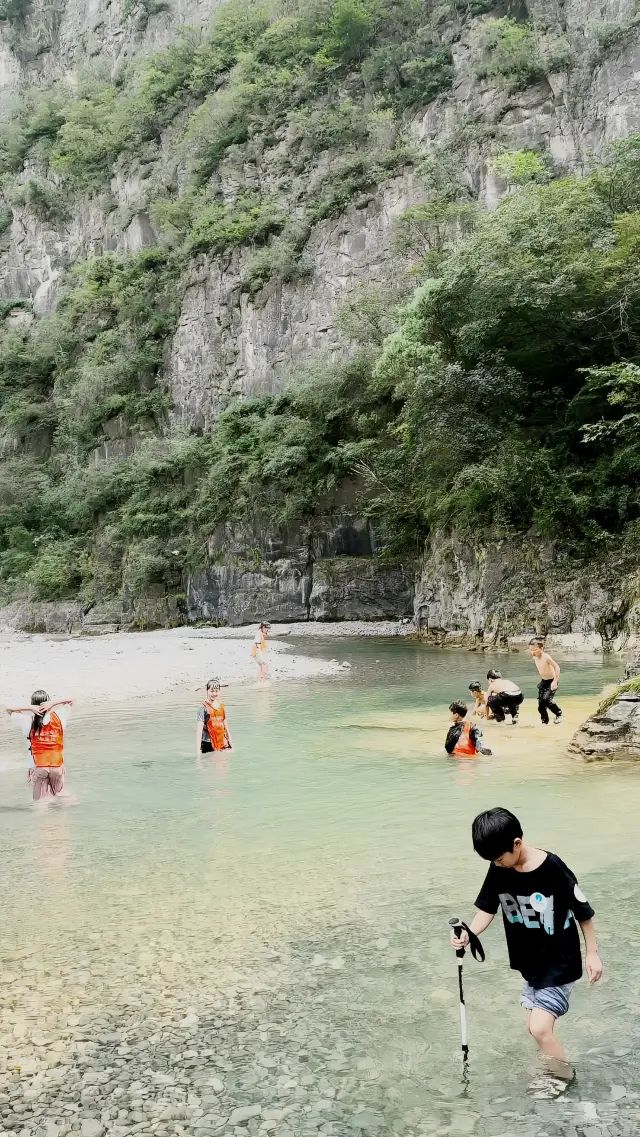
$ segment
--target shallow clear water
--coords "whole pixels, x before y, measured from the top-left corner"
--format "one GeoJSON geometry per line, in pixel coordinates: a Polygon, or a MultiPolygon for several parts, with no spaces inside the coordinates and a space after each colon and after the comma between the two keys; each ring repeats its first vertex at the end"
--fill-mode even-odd
{"type": "MultiPolygon", "coordinates": [[[[0,740],[0,813],[3,831],[0,985],[9,1069],[19,1065],[35,1019],[48,1023],[49,1045],[69,1035],[66,1014],[95,1016],[118,1030],[121,1019],[148,1055],[160,1044],[163,1009],[171,1000],[204,1016],[239,1000],[272,1029],[273,1067],[289,1071],[317,1049],[320,1074],[349,1105],[355,1119],[320,1110],[290,1124],[294,1133],[334,1132],[523,1134],[550,1132],[563,1115],[586,1125],[584,1102],[608,1103],[612,1084],[627,1087],[626,1106],[640,1088],[637,1070],[640,1047],[639,770],[630,765],[585,766],[566,755],[566,742],[604,684],[618,677],[622,666],[590,657],[563,663],[563,726],[542,728],[534,709],[535,673],[528,657],[431,650],[402,640],[301,643],[301,649],[352,661],[352,672],[334,679],[228,690],[225,700],[235,748],[232,754],[194,760],[194,719],[198,698],[80,709],[67,738],[68,784],[78,803],[31,811],[20,738],[4,726],[0,740]],[[578,985],[560,1033],[579,1069],[578,1081],[559,1104],[533,1102],[525,1090],[535,1068],[534,1045],[524,1032],[518,1005],[519,976],[509,971],[498,921],[486,935],[487,964],[466,963],[465,976],[472,1052],[468,1081],[460,1077],[455,959],[448,945],[447,922],[451,915],[470,919],[484,867],[470,848],[470,822],[479,809],[504,803],[521,817],[528,840],[558,852],[573,867],[594,907],[606,974],[601,986],[578,985]],[[528,698],[518,726],[484,727],[495,756],[462,765],[443,754],[449,702],[495,665],[521,683],[528,698]]],[[[225,1063],[238,1103],[256,1101],[250,1044],[225,1063]]]]}

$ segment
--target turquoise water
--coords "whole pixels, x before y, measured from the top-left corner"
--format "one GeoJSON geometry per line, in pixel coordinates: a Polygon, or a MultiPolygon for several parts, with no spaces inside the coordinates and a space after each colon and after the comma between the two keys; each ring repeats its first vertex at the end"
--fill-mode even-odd
{"type": "MultiPolygon", "coordinates": [[[[520,815],[528,840],[556,851],[573,867],[595,908],[606,978],[595,990],[581,982],[560,1033],[580,1071],[561,1108],[580,1110],[582,1102],[608,1100],[612,1083],[638,1092],[640,930],[638,868],[639,770],[630,765],[585,766],[566,755],[566,742],[604,684],[618,677],[621,666],[591,657],[564,663],[560,698],[567,720],[560,728],[540,726],[534,709],[535,672],[528,657],[431,650],[402,640],[299,644],[302,650],[351,661],[353,670],[339,678],[228,689],[225,699],[235,750],[195,761],[195,696],[79,709],[67,740],[68,785],[78,804],[34,813],[29,807],[19,739],[3,729],[0,784],[4,855],[0,869],[4,906],[0,946],[9,958],[24,948],[67,977],[75,1007],[118,1018],[124,986],[133,1005],[158,1002],[173,985],[186,1006],[206,1005],[211,980],[219,1003],[225,982],[266,984],[267,1010],[285,1000],[289,1024],[327,1040],[340,1056],[334,1078],[342,1078],[359,1109],[363,1104],[385,1133],[456,1131],[491,1135],[540,1133],[540,1106],[525,1093],[535,1066],[534,1045],[524,1032],[518,1001],[519,977],[506,968],[502,932],[496,923],[486,935],[487,963],[465,967],[472,1054],[468,1084],[460,1076],[454,956],[448,945],[447,922],[451,915],[470,919],[484,869],[470,846],[470,821],[481,808],[503,803],[520,815]],[[448,725],[447,704],[494,665],[521,683],[527,699],[519,726],[485,726],[494,757],[463,764],[447,758],[441,745],[448,725]],[[149,980],[150,970],[164,977],[162,991],[149,980]]],[[[49,1010],[54,1035],[63,998],[58,989],[49,1010]]]]}

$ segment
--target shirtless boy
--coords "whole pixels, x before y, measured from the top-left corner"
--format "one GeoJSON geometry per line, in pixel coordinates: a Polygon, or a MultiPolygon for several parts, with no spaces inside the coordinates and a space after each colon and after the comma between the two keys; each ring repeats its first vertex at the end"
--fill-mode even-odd
{"type": "Polygon", "coordinates": [[[493,713],[496,722],[504,722],[506,713],[511,715],[513,725],[517,722],[520,706],[523,701],[523,695],[519,686],[510,680],[502,678],[501,673],[496,670],[491,670],[486,673],[489,684],[487,689],[486,700],[487,705],[493,713]]]}
{"type": "Polygon", "coordinates": [[[494,717],[492,712],[486,704],[486,692],[482,690],[481,685],[479,681],[474,681],[469,684],[469,689],[475,701],[475,704],[472,710],[472,714],[478,717],[490,719],[494,717]]]}
{"type": "Polygon", "coordinates": [[[540,676],[540,682],[538,686],[538,708],[542,723],[546,725],[549,723],[549,710],[555,715],[554,724],[560,723],[562,716],[562,710],[554,701],[553,696],[559,685],[560,667],[556,662],[544,649],[544,645],[541,639],[533,638],[529,644],[529,650],[540,676]]]}

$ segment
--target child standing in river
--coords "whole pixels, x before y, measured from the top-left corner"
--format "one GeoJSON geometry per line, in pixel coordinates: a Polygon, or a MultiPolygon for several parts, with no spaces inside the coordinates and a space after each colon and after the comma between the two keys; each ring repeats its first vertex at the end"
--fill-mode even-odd
{"type": "MultiPolygon", "coordinates": [[[[573,985],[582,977],[582,959],[576,922],[580,927],[586,947],[586,968],[590,984],[596,983],[603,974],[593,922],[594,911],[581,891],[575,875],[558,856],[525,843],[520,822],[510,811],[497,806],[476,816],[472,826],[472,838],[475,851],[491,864],[475,903],[479,910],[469,928],[479,937],[489,926],[501,907],[511,969],[521,972],[524,981],[520,1001],[527,1013],[527,1026],[544,1056],[566,1063],[564,1051],[555,1034],[556,1020],[567,1012],[573,985]]],[[[470,939],[464,930],[460,938],[452,937],[453,948],[466,947],[470,939]]],[[[572,1077],[574,1072],[567,1066],[566,1075],[572,1077]]]]}
{"type": "Polygon", "coordinates": [[[197,755],[232,749],[232,745],[227,725],[225,708],[220,698],[221,682],[217,677],[209,680],[206,686],[206,697],[198,712],[196,735],[196,749],[197,755]]]}
{"type": "Polygon", "coordinates": [[[65,730],[73,699],[51,700],[45,690],[38,690],[32,694],[30,706],[6,709],[21,728],[29,743],[30,761],[29,778],[32,788],[33,801],[40,803],[51,797],[60,796],[64,791],[65,772],[63,743],[65,730]]]}

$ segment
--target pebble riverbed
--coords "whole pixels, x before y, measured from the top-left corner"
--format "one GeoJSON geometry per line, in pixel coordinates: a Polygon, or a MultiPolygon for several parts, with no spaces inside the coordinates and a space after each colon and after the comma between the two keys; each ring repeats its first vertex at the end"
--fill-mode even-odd
{"type": "Polygon", "coordinates": [[[614,1084],[603,1102],[581,1101],[573,1090],[570,1099],[531,1101],[526,1112],[515,1110],[499,1092],[483,1106],[468,1102],[454,1059],[441,1082],[441,1100],[421,1096],[418,1077],[399,1076],[396,1085],[362,1047],[355,1016],[335,1028],[335,1005],[378,956],[390,968],[399,962],[388,956],[388,942],[380,939],[358,953],[359,964],[347,979],[344,958],[273,953],[266,948],[245,969],[229,961],[229,945],[204,944],[194,929],[183,935],[165,931],[125,947],[121,935],[109,942],[102,934],[88,934],[82,944],[72,937],[48,960],[33,948],[5,953],[2,957],[0,1043],[2,1130],[25,1137],[115,1137],[143,1133],[181,1137],[244,1137],[248,1134],[273,1134],[277,1137],[340,1137],[367,1133],[405,1137],[468,1137],[485,1134],[495,1137],[633,1137],[640,1132],[640,1096],[614,1084]]]}

